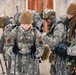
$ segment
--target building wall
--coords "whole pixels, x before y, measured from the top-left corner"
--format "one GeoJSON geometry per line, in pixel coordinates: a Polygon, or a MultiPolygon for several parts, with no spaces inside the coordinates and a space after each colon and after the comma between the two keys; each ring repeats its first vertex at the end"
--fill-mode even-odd
{"type": "Polygon", "coordinates": [[[54,4],[55,8],[55,10],[57,14],[57,18],[58,17],[62,15],[66,14],[66,11],[68,7],[70,4],[70,3],[75,2],[76,2],[76,0],[54,0],[55,4],[54,2],[55,6],[54,4]]]}
{"type": "Polygon", "coordinates": [[[24,1],[25,0],[0,0],[0,14],[4,13],[5,15],[12,16],[17,12],[16,7],[16,5],[18,5],[19,11],[23,10],[25,6],[24,1]]]}
{"type": "Polygon", "coordinates": [[[4,13],[5,15],[12,16],[17,12],[16,7],[18,5],[19,11],[25,10],[25,9],[31,9],[31,10],[34,10],[38,12],[41,12],[42,11],[42,7],[44,10],[45,8],[52,8],[53,9],[53,0],[0,0],[0,14],[4,13]],[[42,1],[43,1],[43,6],[42,6],[42,1]],[[26,4],[27,4],[27,7],[26,7],[26,4]],[[27,2],[27,3],[26,2],[27,2]]]}
{"type": "MultiPolygon", "coordinates": [[[[19,11],[25,10],[26,8],[26,3],[27,5],[27,9],[31,9],[37,11],[37,12],[41,12],[42,8],[42,0],[4,0],[0,0],[0,14],[3,13],[6,15],[11,16],[12,16],[17,12],[16,7],[16,5],[18,5],[19,11]],[[28,1],[28,3],[25,2],[28,1]]],[[[55,10],[57,14],[57,17],[62,15],[66,14],[66,11],[70,3],[75,2],[76,2],[76,0],[43,0],[44,1],[44,5],[43,8],[45,9],[46,8],[50,8],[55,10]]]]}
{"type": "Polygon", "coordinates": [[[49,8],[53,9],[53,0],[35,0],[31,1],[33,0],[28,0],[28,9],[30,9],[34,10],[38,12],[41,12],[43,10],[41,9],[49,8]],[[43,1],[43,2],[42,3],[42,1],[43,1]]]}

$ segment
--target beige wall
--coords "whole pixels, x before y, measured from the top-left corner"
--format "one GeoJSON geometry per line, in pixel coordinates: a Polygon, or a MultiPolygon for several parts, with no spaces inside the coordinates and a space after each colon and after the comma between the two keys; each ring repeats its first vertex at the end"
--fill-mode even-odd
{"type": "Polygon", "coordinates": [[[55,4],[54,2],[55,6],[55,10],[57,14],[57,16],[60,16],[66,14],[66,11],[70,3],[75,2],[76,2],[76,0],[54,0],[55,4]]]}
{"type": "Polygon", "coordinates": [[[0,0],[0,13],[4,13],[5,15],[12,16],[17,12],[16,7],[17,4],[20,12],[22,10],[25,8],[25,0],[0,0]]]}
{"type": "MultiPolygon", "coordinates": [[[[26,0],[4,0],[0,0],[0,13],[4,13],[5,15],[12,16],[17,12],[16,9],[16,5],[18,5],[19,11],[23,11],[22,10],[26,9],[26,0]]],[[[70,3],[75,2],[76,2],[76,0],[53,0],[53,3],[54,1],[53,5],[54,3],[54,7],[53,7],[57,14],[57,16],[60,16],[66,14],[66,10],[68,7],[70,3]]],[[[48,0],[48,1],[52,1],[52,0],[48,0]]],[[[43,1],[45,2],[46,0],[43,1]]],[[[50,5],[52,5],[51,3],[50,5]]],[[[30,0],[27,0],[28,1],[30,0]]],[[[28,6],[28,3],[27,4],[28,6]]],[[[45,4],[45,3],[44,2],[44,4],[45,4]]]]}

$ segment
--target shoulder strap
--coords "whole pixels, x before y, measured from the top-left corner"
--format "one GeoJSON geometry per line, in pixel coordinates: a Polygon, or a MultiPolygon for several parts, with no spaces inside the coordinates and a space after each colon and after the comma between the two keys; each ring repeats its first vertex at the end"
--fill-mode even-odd
{"type": "Polygon", "coordinates": [[[56,25],[53,25],[51,29],[48,31],[46,35],[49,36],[51,34],[53,34],[54,29],[56,25]]]}
{"type": "Polygon", "coordinates": [[[33,39],[33,44],[30,48],[31,50],[30,55],[31,53],[31,57],[35,56],[34,53],[35,55],[36,49],[36,42],[35,44],[36,40],[36,29],[34,27],[33,29],[34,34],[33,39]]]}
{"type": "Polygon", "coordinates": [[[17,43],[18,38],[17,40],[18,36],[18,26],[16,26],[16,33],[15,40],[17,43]]]}
{"type": "Polygon", "coordinates": [[[16,35],[14,41],[13,51],[16,55],[20,49],[18,47],[18,40],[17,42],[18,38],[17,40],[18,36],[18,25],[16,28],[16,35]]]}
{"type": "Polygon", "coordinates": [[[33,37],[33,45],[36,46],[35,41],[36,43],[36,29],[37,28],[33,27],[34,36],[33,37]]]}

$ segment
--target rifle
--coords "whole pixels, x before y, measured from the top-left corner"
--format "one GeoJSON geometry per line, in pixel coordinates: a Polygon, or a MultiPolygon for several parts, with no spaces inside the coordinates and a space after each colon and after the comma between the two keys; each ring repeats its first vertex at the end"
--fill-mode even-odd
{"type": "Polygon", "coordinates": [[[19,19],[21,12],[18,11],[18,5],[16,5],[16,9],[17,11],[15,15],[14,16],[15,25],[18,26],[20,25],[19,20],[19,19]]]}
{"type": "Polygon", "coordinates": [[[16,9],[18,13],[18,5],[16,5],[16,9]]]}
{"type": "Polygon", "coordinates": [[[43,20],[43,16],[44,4],[44,0],[42,0],[42,7],[41,14],[40,15],[43,20]]]}

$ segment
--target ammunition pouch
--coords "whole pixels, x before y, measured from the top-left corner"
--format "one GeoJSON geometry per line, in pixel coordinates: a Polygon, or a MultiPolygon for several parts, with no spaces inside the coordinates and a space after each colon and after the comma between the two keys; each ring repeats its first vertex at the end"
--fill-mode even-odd
{"type": "Polygon", "coordinates": [[[36,46],[34,45],[33,44],[30,48],[31,50],[30,54],[33,59],[33,55],[35,59],[36,58],[35,54],[36,50],[36,46]]]}
{"type": "Polygon", "coordinates": [[[55,51],[57,55],[63,58],[66,58],[67,56],[67,49],[64,44],[61,44],[55,48],[55,51]]]}

